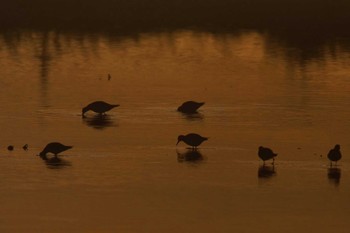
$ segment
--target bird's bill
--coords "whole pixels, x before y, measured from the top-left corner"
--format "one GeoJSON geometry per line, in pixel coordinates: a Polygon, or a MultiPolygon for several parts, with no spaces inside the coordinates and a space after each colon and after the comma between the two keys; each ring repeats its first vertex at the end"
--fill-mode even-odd
{"type": "Polygon", "coordinates": [[[180,140],[178,140],[176,144],[177,146],[179,144],[180,140]]]}

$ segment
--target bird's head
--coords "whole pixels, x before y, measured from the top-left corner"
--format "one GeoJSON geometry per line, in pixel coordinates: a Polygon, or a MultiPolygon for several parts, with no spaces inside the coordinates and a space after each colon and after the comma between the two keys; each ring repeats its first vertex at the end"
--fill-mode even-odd
{"type": "Polygon", "coordinates": [[[334,148],[336,150],[340,150],[340,145],[338,144],[336,144],[334,148]]]}
{"type": "Polygon", "coordinates": [[[184,137],[184,135],[180,135],[178,136],[178,140],[176,144],[177,146],[180,141],[183,141],[184,137]]]}
{"type": "Polygon", "coordinates": [[[88,107],[84,107],[83,109],[82,107],[82,117],[86,117],[84,115],[88,110],[89,112],[89,108],[88,107]]]}

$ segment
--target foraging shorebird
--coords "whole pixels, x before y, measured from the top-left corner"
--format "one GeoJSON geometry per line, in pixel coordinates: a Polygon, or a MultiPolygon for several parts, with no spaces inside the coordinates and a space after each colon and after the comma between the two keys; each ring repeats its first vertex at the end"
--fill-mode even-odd
{"type": "Polygon", "coordinates": [[[42,156],[40,157],[46,156],[47,153],[51,153],[55,155],[56,158],[58,154],[62,152],[72,148],[72,146],[67,146],[62,144],[58,142],[50,142],[52,143],[47,144],[45,148],[41,151],[39,155],[42,156]]]}
{"type": "Polygon", "coordinates": [[[178,145],[179,142],[182,141],[188,145],[189,145],[193,148],[191,149],[196,149],[201,143],[207,140],[208,140],[208,138],[200,136],[200,135],[193,133],[189,133],[191,134],[183,135],[179,135],[178,137],[178,141],[176,145],[178,145]]]}
{"type": "Polygon", "coordinates": [[[268,160],[272,159],[274,164],[274,157],[275,157],[278,155],[271,150],[271,149],[266,147],[260,146],[258,151],[258,155],[263,161],[265,165],[265,161],[268,160]]]}
{"type": "Polygon", "coordinates": [[[188,114],[191,114],[196,113],[199,108],[203,105],[204,105],[204,102],[186,101],[188,102],[184,102],[181,106],[178,107],[177,111],[188,114]]]}
{"type": "Polygon", "coordinates": [[[330,161],[330,166],[332,166],[332,162],[335,162],[335,166],[336,165],[338,160],[340,160],[342,156],[340,150],[340,145],[336,144],[334,148],[330,150],[327,156],[330,161]]]}
{"type": "Polygon", "coordinates": [[[97,113],[101,114],[101,115],[110,110],[121,105],[116,104],[110,104],[103,101],[96,101],[87,105],[86,107],[82,108],[82,115],[84,118],[84,114],[88,111],[90,110],[97,113]]]}

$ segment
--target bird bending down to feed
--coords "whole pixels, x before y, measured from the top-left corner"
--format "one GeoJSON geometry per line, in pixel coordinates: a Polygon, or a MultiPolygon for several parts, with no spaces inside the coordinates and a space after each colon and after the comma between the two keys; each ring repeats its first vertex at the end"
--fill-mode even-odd
{"type": "Polygon", "coordinates": [[[273,160],[273,164],[274,164],[274,160],[277,155],[277,154],[272,151],[271,149],[266,147],[260,146],[258,151],[258,155],[263,161],[265,165],[265,161],[268,160],[272,159],[273,160]]]}
{"type": "Polygon", "coordinates": [[[184,102],[181,106],[178,107],[177,111],[188,114],[191,114],[196,113],[199,108],[203,105],[204,105],[204,102],[186,101],[188,102],[184,102]]]}
{"type": "Polygon", "coordinates": [[[55,155],[57,157],[58,154],[62,152],[72,148],[72,146],[67,146],[62,144],[58,142],[52,142],[48,144],[47,144],[45,148],[41,151],[39,155],[42,156],[46,156],[47,153],[51,153],[55,155]]]}
{"type": "Polygon", "coordinates": [[[205,137],[203,137],[195,133],[189,133],[191,134],[183,135],[179,135],[178,137],[178,141],[176,145],[178,145],[178,143],[182,141],[188,145],[192,147],[192,149],[196,149],[201,143],[209,139],[205,137]]]}
{"type": "Polygon", "coordinates": [[[330,166],[332,166],[332,162],[335,162],[335,166],[336,165],[338,160],[340,160],[342,156],[340,150],[340,145],[336,144],[334,148],[329,151],[328,156],[327,156],[331,163],[330,162],[330,166]]]}
{"type": "Polygon", "coordinates": [[[84,118],[84,114],[88,111],[90,110],[97,113],[101,114],[101,115],[110,110],[121,105],[116,104],[110,104],[103,101],[96,101],[87,105],[86,107],[82,108],[82,115],[84,118]]]}

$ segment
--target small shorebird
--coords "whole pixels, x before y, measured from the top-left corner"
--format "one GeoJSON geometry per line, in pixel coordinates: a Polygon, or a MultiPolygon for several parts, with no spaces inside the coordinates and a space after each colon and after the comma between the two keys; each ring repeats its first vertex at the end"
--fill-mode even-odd
{"type": "Polygon", "coordinates": [[[273,165],[274,163],[274,157],[275,157],[278,155],[271,150],[271,149],[266,147],[260,146],[258,151],[258,155],[263,161],[265,165],[265,161],[271,159],[273,160],[273,165]]]}
{"type": "Polygon", "coordinates": [[[208,140],[208,138],[200,136],[200,135],[193,133],[189,133],[191,134],[183,135],[179,135],[178,137],[178,141],[176,145],[178,145],[179,142],[182,141],[188,145],[189,145],[193,148],[191,149],[196,149],[201,143],[207,140],[208,140]]]}
{"type": "Polygon", "coordinates": [[[82,108],[82,115],[84,118],[84,114],[88,111],[90,110],[95,112],[101,114],[101,115],[110,110],[121,105],[116,104],[110,104],[103,101],[96,101],[87,105],[86,107],[82,108]]]}
{"type": "Polygon", "coordinates": [[[338,160],[340,160],[342,156],[340,150],[340,145],[336,144],[334,148],[330,150],[327,156],[330,161],[331,161],[330,166],[332,166],[332,162],[335,162],[335,166],[336,165],[338,160]]]}
{"type": "Polygon", "coordinates": [[[6,148],[10,151],[13,151],[14,150],[14,146],[10,145],[6,148]]]}
{"type": "Polygon", "coordinates": [[[39,155],[42,157],[42,156],[46,156],[47,153],[51,153],[55,155],[56,158],[58,156],[56,155],[62,152],[72,148],[72,146],[67,146],[62,144],[58,142],[50,142],[52,143],[47,144],[45,148],[41,151],[39,155]]]}
{"type": "Polygon", "coordinates": [[[178,107],[177,111],[188,114],[191,114],[196,113],[199,108],[203,105],[204,105],[204,102],[186,101],[188,102],[184,102],[181,106],[178,107]]]}

